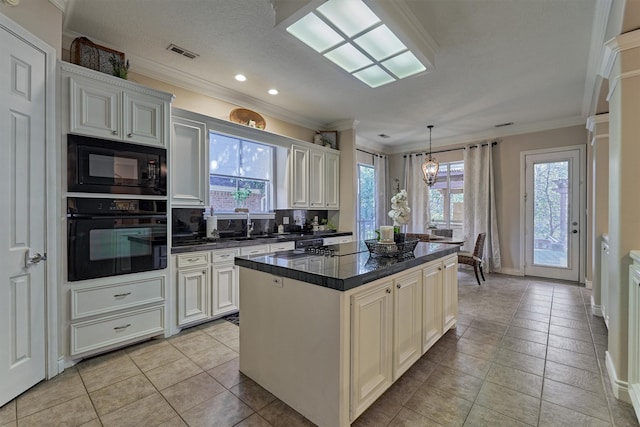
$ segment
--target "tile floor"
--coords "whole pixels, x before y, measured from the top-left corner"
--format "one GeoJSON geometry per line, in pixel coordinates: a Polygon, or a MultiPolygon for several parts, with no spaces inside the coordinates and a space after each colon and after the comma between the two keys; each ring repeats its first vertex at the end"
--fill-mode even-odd
{"type": "MultiPolygon", "coordinates": [[[[488,281],[478,287],[472,274],[460,271],[458,328],[449,332],[355,422],[353,426],[630,426],[638,424],[631,405],[613,399],[604,366],[607,332],[601,319],[589,314],[590,291],[574,285],[488,274],[488,281]]],[[[0,426],[287,426],[308,426],[312,424],[258,385],[238,372],[238,327],[226,321],[215,321],[186,331],[168,339],[154,340],[84,361],[51,380],[38,385],[0,409],[0,426]]]]}

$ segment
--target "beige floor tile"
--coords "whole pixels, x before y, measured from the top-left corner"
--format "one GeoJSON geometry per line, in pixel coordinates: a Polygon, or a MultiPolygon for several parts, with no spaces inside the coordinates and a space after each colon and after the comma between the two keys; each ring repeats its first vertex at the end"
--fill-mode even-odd
{"type": "Polygon", "coordinates": [[[128,353],[130,357],[139,368],[144,372],[167,364],[184,357],[184,354],[167,341],[161,341],[154,345],[150,345],[128,353]]]}
{"type": "Polygon", "coordinates": [[[593,342],[587,342],[571,338],[564,337],[553,335],[549,335],[549,346],[579,353],[592,356],[595,355],[595,351],[593,342]]]}
{"type": "Polygon", "coordinates": [[[109,368],[119,365],[124,360],[129,359],[124,350],[119,350],[96,356],[85,359],[80,363],[75,366],[80,373],[88,372],[93,370],[109,368]]]}
{"type": "Polygon", "coordinates": [[[17,421],[12,421],[5,424],[1,424],[0,426],[3,427],[17,427],[17,421]]]}
{"type": "Polygon", "coordinates": [[[520,310],[524,310],[529,312],[541,314],[549,316],[551,313],[551,309],[549,306],[545,305],[524,304],[520,304],[518,309],[520,310]]]}
{"type": "Polygon", "coordinates": [[[583,414],[572,410],[543,400],[541,408],[539,427],[572,427],[576,426],[587,427],[608,427],[613,425],[606,421],[583,414]]]}
{"type": "Polygon", "coordinates": [[[545,359],[546,355],[547,347],[545,344],[541,344],[530,341],[524,340],[518,338],[510,337],[505,337],[500,344],[500,347],[509,350],[520,353],[522,353],[539,358],[545,359]]]}
{"type": "Polygon", "coordinates": [[[100,422],[99,418],[96,418],[86,423],[80,425],[79,427],[102,427],[102,423],[100,422]]]}
{"type": "Polygon", "coordinates": [[[423,389],[433,387],[445,392],[465,399],[472,402],[474,401],[484,381],[480,378],[447,368],[443,366],[439,366],[428,378],[421,387],[423,389]]]}
{"type": "Polygon", "coordinates": [[[217,380],[221,384],[228,389],[238,384],[248,378],[239,371],[239,357],[236,358],[217,366],[207,371],[207,373],[217,380]]]}
{"type": "Polygon", "coordinates": [[[162,390],[170,386],[204,372],[201,368],[188,358],[184,357],[166,365],[157,367],[145,373],[148,378],[158,390],[162,390]]]}
{"type": "Polygon", "coordinates": [[[22,418],[34,413],[60,404],[78,397],[86,395],[85,387],[76,368],[70,368],[48,381],[42,382],[21,395],[16,399],[17,413],[17,418],[22,418]]]}
{"type": "Polygon", "coordinates": [[[212,337],[202,332],[198,333],[200,334],[192,333],[188,339],[183,340],[176,342],[172,342],[173,345],[184,354],[189,357],[191,357],[195,354],[202,351],[207,349],[215,345],[220,345],[220,343],[212,337]]]}
{"type": "Polygon", "coordinates": [[[9,424],[7,423],[16,421],[17,418],[16,403],[15,399],[0,407],[0,425],[9,424]]]}
{"type": "Polygon", "coordinates": [[[589,323],[587,322],[559,317],[551,316],[550,321],[551,324],[570,328],[584,330],[589,331],[589,323]]]}
{"type": "Polygon", "coordinates": [[[84,362],[78,365],[78,370],[81,376],[87,391],[91,392],[134,376],[138,375],[142,372],[129,357],[123,352],[117,352],[121,355],[112,359],[106,358],[100,363],[93,363],[88,366],[82,367],[84,362]]]}
{"type": "Polygon", "coordinates": [[[216,341],[215,344],[211,345],[200,351],[192,354],[188,357],[202,369],[207,371],[236,358],[240,355],[223,344],[216,341]]]}
{"type": "Polygon", "coordinates": [[[410,378],[420,383],[423,383],[433,371],[436,368],[437,364],[428,358],[424,355],[407,370],[403,376],[404,377],[410,378]]]}
{"type": "Polygon", "coordinates": [[[273,395],[251,379],[241,382],[237,385],[228,390],[240,399],[255,411],[258,411],[265,407],[276,399],[273,395]]]}
{"type": "Polygon", "coordinates": [[[276,400],[260,411],[259,414],[267,421],[275,427],[312,427],[315,425],[277,398],[276,400]]]}
{"type": "Polygon", "coordinates": [[[549,379],[545,379],[542,398],[546,401],[562,406],[592,417],[599,418],[605,421],[609,421],[609,411],[606,398],[604,395],[594,393],[569,385],[554,381],[549,379]]]}
{"type": "Polygon", "coordinates": [[[499,413],[530,425],[536,425],[538,421],[540,399],[519,392],[508,388],[485,381],[479,393],[475,403],[499,413]]]}
{"type": "Polygon", "coordinates": [[[203,372],[199,374],[170,386],[162,390],[161,393],[176,411],[180,414],[182,414],[193,407],[205,401],[210,399],[226,390],[222,385],[206,373],[203,372]]]}
{"type": "Polygon", "coordinates": [[[390,427],[439,427],[442,425],[432,420],[427,418],[416,412],[405,408],[403,408],[393,419],[388,425],[390,427]]]}
{"type": "Polygon", "coordinates": [[[63,426],[78,426],[98,418],[98,416],[95,411],[88,396],[84,395],[57,405],[18,419],[18,423],[20,427],[39,427],[52,425],[63,426]]]}
{"type": "Polygon", "coordinates": [[[465,422],[464,426],[471,427],[525,427],[529,425],[514,419],[493,411],[477,404],[474,404],[465,422]]]}
{"type": "Polygon", "coordinates": [[[156,392],[156,390],[146,377],[141,374],[89,393],[90,397],[96,410],[100,416],[107,414],[156,392]]]}
{"type": "Polygon", "coordinates": [[[475,328],[471,326],[464,333],[463,338],[469,339],[474,341],[478,341],[485,344],[493,345],[497,345],[501,341],[503,334],[484,330],[475,328]]]}
{"type": "Polygon", "coordinates": [[[510,324],[514,326],[531,330],[547,333],[549,329],[549,323],[546,322],[542,322],[534,320],[521,318],[514,318],[510,324]]]}
{"type": "Polygon", "coordinates": [[[372,406],[375,406],[377,413],[382,413],[389,417],[389,419],[395,417],[400,410],[419,388],[422,383],[410,377],[407,377],[403,375],[387,390],[376,401],[372,406]]]}
{"type": "Polygon", "coordinates": [[[446,356],[455,348],[453,344],[449,343],[445,344],[440,342],[436,342],[422,357],[425,358],[433,362],[438,363],[446,356]]]}
{"type": "Polygon", "coordinates": [[[542,322],[549,322],[549,315],[547,314],[528,311],[524,309],[518,309],[515,314],[515,317],[539,321],[542,322]]]}
{"type": "Polygon", "coordinates": [[[492,332],[502,334],[507,330],[508,326],[507,324],[490,321],[482,319],[477,318],[471,323],[470,327],[477,328],[475,329],[480,329],[492,332]]]}
{"type": "Polygon", "coordinates": [[[499,347],[494,345],[487,344],[476,341],[471,340],[464,338],[462,338],[457,341],[456,346],[456,351],[490,361],[494,359],[497,354],[499,347]]]}
{"type": "Polygon", "coordinates": [[[160,394],[158,392],[132,403],[106,415],[101,418],[102,422],[105,427],[123,427],[130,426],[132,427],[157,425],[161,423],[175,418],[177,414],[160,394]]]}
{"type": "Polygon", "coordinates": [[[443,425],[452,426],[462,426],[472,406],[472,402],[466,400],[434,388],[424,388],[417,391],[405,406],[414,411],[443,425]]]}
{"type": "Polygon", "coordinates": [[[229,322],[224,321],[224,323],[211,325],[210,327],[203,327],[202,329],[206,334],[211,336],[219,341],[223,343],[239,339],[239,327],[229,322]]]}
{"type": "Polygon", "coordinates": [[[547,360],[563,364],[582,369],[588,370],[595,373],[600,373],[597,361],[595,357],[553,347],[549,347],[547,353],[547,360]]]}
{"type": "Polygon", "coordinates": [[[181,417],[177,416],[176,416],[172,418],[157,425],[159,426],[156,427],[187,427],[187,424],[183,421],[181,417]]]}
{"type": "Polygon", "coordinates": [[[613,424],[617,427],[638,427],[639,423],[636,414],[632,405],[612,397],[608,399],[613,419],[613,424]]]}
{"type": "Polygon", "coordinates": [[[550,334],[573,339],[584,341],[588,343],[592,343],[593,342],[590,331],[581,329],[576,329],[562,326],[558,325],[551,325],[549,331],[550,334]]]}
{"type": "Polygon", "coordinates": [[[245,404],[228,391],[225,391],[199,404],[182,414],[182,417],[190,427],[209,426],[213,425],[222,427],[233,426],[244,419],[251,415],[254,412],[245,404]]]}
{"type": "Polygon", "coordinates": [[[237,339],[232,339],[227,341],[223,341],[222,343],[237,353],[239,353],[240,346],[240,342],[239,338],[235,338],[237,339]]]}
{"type": "MultiPolygon", "coordinates": [[[[396,414],[391,415],[387,412],[389,408],[384,408],[377,402],[375,402],[351,424],[351,427],[387,427],[396,414]]],[[[402,408],[398,407],[396,413],[402,408]]]]}
{"type": "Polygon", "coordinates": [[[491,362],[474,356],[455,351],[448,355],[448,357],[439,363],[442,365],[461,372],[481,378],[485,377],[491,365],[491,362]]]}
{"type": "Polygon", "coordinates": [[[579,313],[585,313],[585,307],[583,301],[568,303],[563,302],[560,298],[555,298],[553,304],[553,309],[568,311],[579,313]]]}
{"type": "Polygon", "coordinates": [[[506,336],[512,337],[534,342],[545,345],[547,344],[548,334],[545,332],[541,332],[516,326],[510,326],[506,332],[506,336]]]}
{"type": "Polygon", "coordinates": [[[552,308],[551,315],[557,317],[576,320],[580,321],[587,322],[587,317],[586,313],[579,313],[561,310],[555,309],[552,308]]]}
{"type": "Polygon", "coordinates": [[[515,352],[501,347],[494,361],[496,363],[540,376],[543,376],[545,360],[543,359],[532,356],[523,353],[515,352]]]}
{"type": "Polygon", "coordinates": [[[542,391],[543,377],[529,373],[512,368],[497,364],[493,364],[485,380],[523,393],[538,398],[541,396],[542,391]]]}
{"type": "Polygon", "coordinates": [[[604,395],[604,391],[600,374],[558,363],[549,360],[546,362],[545,377],[553,380],[581,388],[595,393],[604,395]]]}
{"type": "Polygon", "coordinates": [[[235,427],[271,427],[272,425],[259,415],[256,413],[253,414],[234,426],[235,427]]]}

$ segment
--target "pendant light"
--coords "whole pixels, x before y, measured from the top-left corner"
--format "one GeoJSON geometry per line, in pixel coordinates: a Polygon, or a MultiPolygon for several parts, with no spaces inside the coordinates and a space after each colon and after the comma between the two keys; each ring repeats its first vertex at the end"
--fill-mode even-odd
{"type": "Polygon", "coordinates": [[[431,137],[433,125],[428,125],[429,133],[429,152],[425,160],[422,164],[421,167],[423,175],[423,180],[428,186],[432,186],[437,180],[437,176],[439,168],[439,165],[435,158],[431,154],[431,137]]]}

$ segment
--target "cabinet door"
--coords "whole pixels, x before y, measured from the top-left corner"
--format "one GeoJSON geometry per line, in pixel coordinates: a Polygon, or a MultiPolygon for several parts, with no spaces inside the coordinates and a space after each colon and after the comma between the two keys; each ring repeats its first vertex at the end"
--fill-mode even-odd
{"type": "Polygon", "coordinates": [[[209,317],[207,313],[207,299],[209,283],[209,271],[208,266],[196,269],[182,270],[178,270],[178,325],[185,325],[200,320],[206,319],[209,317]]]}
{"type": "Polygon", "coordinates": [[[164,128],[165,112],[169,105],[162,100],[155,97],[143,94],[124,92],[123,96],[124,112],[124,131],[123,140],[126,142],[138,143],[150,145],[165,146],[164,128]]]}
{"type": "Polygon", "coordinates": [[[601,310],[604,322],[608,329],[609,321],[609,252],[609,245],[605,242],[601,242],[601,292],[601,310]]]}
{"type": "Polygon", "coordinates": [[[206,128],[205,124],[173,116],[172,123],[171,157],[170,166],[172,203],[174,207],[205,207],[209,205],[208,157],[206,143],[206,128]]]}
{"type": "Polygon", "coordinates": [[[324,153],[311,150],[309,152],[309,202],[310,208],[325,208],[325,196],[324,192],[325,188],[325,160],[324,153]]]}
{"type": "Polygon", "coordinates": [[[325,185],[324,189],[325,205],[327,209],[339,209],[339,155],[332,153],[325,153],[325,185]]]}
{"type": "Polygon", "coordinates": [[[367,290],[351,295],[351,336],[352,342],[351,365],[351,419],[355,419],[359,415],[383,393],[392,383],[392,358],[393,306],[392,281],[388,281],[367,290]]]}
{"type": "Polygon", "coordinates": [[[309,206],[308,161],[309,150],[301,147],[292,146],[290,152],[290,166],[289,189],[289,202],[291,207],[296,208],[307,207],[309,206]]]}
{"type": "Polygon", "coordinates": [[[636,412],[640,413],[640,266],[637,261],[630,266],[629,285],[629,319],[628,342],[628,361],[629,373],[628,377],[630,398],[636,412]]]}
{"type": "Polygon", "coordinates": [[[443,333],[455,326],[456,322],[458,307],[458,291],[457,268],[458,264],[456,255],[443,259],[443,298],[444,296],[443,305],[443,333]]]}
{"type": "Polygon", "coordinates": [[[228,313],[239,311],[239,296],[238,289],[239,287],[237,269],[233,264],[226,264],[222,265],[213,265],[212,297],[212,316],[216,316],[228,313]]]}
{"type": "Polygon", "coordinates": [[[423,269],[423,311],[422,352],[424,353],[443,335],[443,278],[442,263],[438,262],[423,269]]]}
{"type": "Polygon", "coordinates": [[[411,274],[400,277],[394,280],[394,324],[393,347],[393,366],[394,380],[400,377],[422,354],[422,271],[418,271],[411,274]]]}
{"type": "Polygon", "coordinates": [[[106,84],[80,78],[70,78],[70,115],[69,132],[103,138],[118,139],[122,138],[121,113],[121,91],[106,84]]]}

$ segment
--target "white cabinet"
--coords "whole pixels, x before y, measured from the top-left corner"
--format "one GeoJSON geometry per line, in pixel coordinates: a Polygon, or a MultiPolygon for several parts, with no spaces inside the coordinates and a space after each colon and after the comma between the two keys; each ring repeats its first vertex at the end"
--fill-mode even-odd
{"type": "Polygon", "coordinates": [[[348,235],[344,236],[339,236],[323,238],[323,245],[328,246],[326,245],[331,245],[343,243],[348,243],[353,241],[353,236],[351,235],[348,235]]]}
{"type": "Polygon", "coordinates": [[[127,277],[117,277],[96,280],[94,284],[72,285],[69,289],[71,318],[70,331],[70,356],[86,356],[161,334],[165,333],[165,276],[151,276],[142,273],[135,278],[127,277]]]}
{"type": "Polygon", "coordinates": [[[288,208],[339,209],[339,154],[315,149],[310,149],[292,144],[289,155],[289,183],[288,208]]]}
{"type": "Polygon", "coordinates": [[[215,317],[236,312],[239,310],[239,288],[238,269],[234,264],[234,257],[238,254],[237,249],[213,250],[212,277],[212,306],[210,316],[215,317]]]}
{"type": "Polygon", "coordinates": [[[601,279],[600,277],[601,285],[601,307],[602,315],[607,329],[609,325],[609,270],[610,256],[608,238],[607,236],[603,236],[603,240],[601,242],[601,279]]]}
{"type": "Polygon", "coordinates": [[[456,325],[457,314],[458,310],[458,285],[457,274],[458,266],[457,255],[455,254],[444,258],[442,262],[443,270],[443,333],[447,331],[456,325]]]}
{"type": "Polygon", "coordinates": [[[63,79],[63,87],[68,87],[69,132],[102,138],[115,139],[126,142],[159,146],[167,146],[170,105],[173,95],[153,90],[131,82],[71,64],[60,63],[63,79]]]}
{"type": "Polygon", "coordinates": [[[295,248],[295,243],[294,241],[290,241],[288,242],[283,242],[272,244],[269,245],[269,252],[277,252],[281,251],[294,250],[295,248]]]}
{"type": "Polygon", "coordinates": [[[628,378],[630,399],[635,410],[636,414],[640,414],[640,251],[631,251],[631,257],[634,263],[630,266],[629,283],[629,317],[628,340],[628,367],[629,371],[628,378]]]}
{"type": "Polygon", "coordinates": [[[410,274],[402,276],[394,280],[394,323],[393,346],[393,380],[395,381],[417,361],[422,354],[422,296],[423,290],[422,271],[416,271],[410,274]]]}
{"type": "Polygon", "coordinates": [[[255,245],[243,247],[240,248],[240,255],[256,255],[260,254],[269,253],[270,249],[268,244],[265,244],[261,245],[255,245]]]}
{"type": "Polygon", "coordinates": [[[203,208],[209,206],[208,157],[208,150],[206,124],[204,123],[180,117],[173,115],[171,126],[172,131],[171,150],[171,156],[169,165],[171,180],[171,199],[173,207],[190,207],[203,208]]]}
{"type": "Polygon", "coordinates": [[[443,333],[443,280],[442,262],[438,261],[423,269],[423,297],[422,301],[423,307],[422,353],[426,352],[432,345],[436,343],[443,333]]]}
{"type": "Polygon", "coordinates": [[[209,318],[207,303],[210,285],[209,260],[209,252],[203,252],[201,253],[195,253],[181,254],[176,256],[177,264],[177,275],[178,297],[177,324],[182,326],[209,318]]]}
{"type": "Polygon", "coordinates": [[[355,294],[351,296],[351,417],[353,420],[378,398],[393,382],[392,374],[393,316],[393,282],[389,280],[383,282],[376,286],[355,294]]]}

